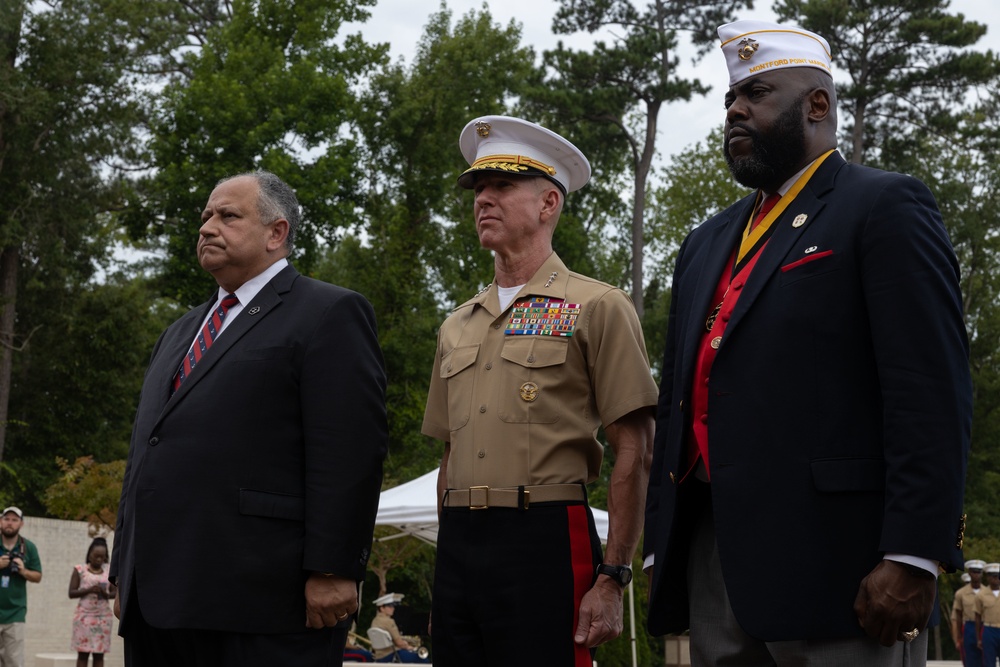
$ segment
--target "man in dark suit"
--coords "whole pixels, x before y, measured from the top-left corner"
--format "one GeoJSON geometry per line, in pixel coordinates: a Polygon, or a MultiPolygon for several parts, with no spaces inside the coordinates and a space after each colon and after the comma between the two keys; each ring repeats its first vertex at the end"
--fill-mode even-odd
{"type": "Polygon", "coordinates": [[[926,625],[934,600],[937,569],[962,567],[963,489],[971,423],[971,386],[956,259],[932,194],[917,179],[845,163],[836,150],[836,103],[829,46],[822,37],[794,27],[743,20],[718,29],[732,80],[726,96],[725,155],[735,178],[755,192],[693,230],[680,249],[675,270],[646,513],[644,553],[651,576],[649,626],[654,635],[690,629],[693,665],[915,665],[926,661],[926,625]]]}
{"type": "Polygon", "coordinates": [[[119,509],[111,571],[119,584],[120,630],[126,645],[126,666],[168,666],[340,665],[351,616],[358,607],[358,582],[363,579],[371,544],[387,442],[384,370],[372,307],[357,293],[301,276],[286,262],[300,217],[295,192],[273,174],[260,171],[223,180],[213,191],[204,210],[197,251],[200,263],[219,283],[218,294],[171,325],[154,346],[137,411],[119,509]]]}

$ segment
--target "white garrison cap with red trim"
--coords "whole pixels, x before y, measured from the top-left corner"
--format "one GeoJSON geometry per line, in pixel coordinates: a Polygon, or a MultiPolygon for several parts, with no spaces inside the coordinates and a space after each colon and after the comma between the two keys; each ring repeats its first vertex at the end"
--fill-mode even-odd
{"type": "Polygon", "coordinates": [[[729,87],[754,75],[794,67],[810,67],[822,70],[832,76],[832,57],[829,44],[823,37],[798,27],[757,20],[743,20],[719,26],[718,33],[730,76],[729,87]]]}
{"type": "Polygon", "coordinates": [[[579,149],[563,137],[539,125],[519,118],[500,116],[483,116],[470,121],[463,130],[459,140],[461,151],[471,167],[459,176],[459,185],[465,188],[473,188],[476,173],[483,171],[504,172],[512,175],[543,176],[553,181],[566,193],[580,189],[590,180],[591,164],[579,149]]]}

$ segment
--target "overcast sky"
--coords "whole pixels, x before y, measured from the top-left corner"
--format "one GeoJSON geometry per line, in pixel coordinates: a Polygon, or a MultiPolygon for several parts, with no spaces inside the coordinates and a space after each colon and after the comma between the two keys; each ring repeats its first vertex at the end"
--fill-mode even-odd
{"type": "MultiPolygon", "coordinates": [[[[675,153],[700,140],[723,121],[722,101],[728,77],[721,52],[713,51],[708,53],[696,67],[691,64],[691,57],[682,55],[681,69],[685,77],[697,77],[705,84],[712,86],[712,91],[706,96],[665,106],[660,112],[658,148],[661,158],[675,153]]],[[[534,48],[538,58],[544,50],[553,48],[560,39],[572,48],[587,48],[593,39],[590,35],[554,36],[551,31],[552,18],[559,4],[558,0],[507,0],[488,2],[481,0],[444,0],[453,13],[453,21],[471,10],[487,5],[495,21],[505,26],[513,19],[522,25],[522,44],[534,48]]],[[[418,41],[431,14],[436,12],[440,5],[434,0],[379,0],[369,21],[360,28],[368,41],[390,43],[393,60],[403,58],[407,63],[411,62],[418,41]]],[[[1000,49],[1000,0],[952,0],[950,10],[990,26],[986,36],[979,41],[978,50],[1000,49]]],[[[754,2],[758,9],[742,12],[738,18],[774,20],[770,0],[754,2]]],[[[458,133],[465,121],[456,119],[456,145],[458,133]]]]}

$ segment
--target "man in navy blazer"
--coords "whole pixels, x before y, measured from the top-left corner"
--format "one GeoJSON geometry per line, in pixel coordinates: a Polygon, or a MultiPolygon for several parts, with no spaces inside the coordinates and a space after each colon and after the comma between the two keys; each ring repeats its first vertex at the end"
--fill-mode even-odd
{"type": "Polygon", "coordinates": [[[119,585],[117,603],[128,666],[174,666],[339,665],[370,551],[387,441],[384,368],[371,305],[357,293],[299,275],[286,260],[299,220],[299,204],[292,189],[271,173],[260,171],[221,181],[204,208],[197,251],[200,264],[219,282],[218,294],[171,325],[157,341],[146,374],[136,417],[118,514],[111,573],[119,585]]]}
{"type": "Polygon", "coordinates": [[[644,552],[651,577],[649,628],[656,635],[690,629],[693,665],[917,665],[926,661],[926,623],[934,603],[937,570],[962,567],[963,490],[971,424],[971,386],[957,262],[932,194],[917,179],[846,163],[836,151],[836,103],[829,46],[823,38],[795,27],[742,20],[718,29],[731,77],[727,94],[724,152],[734,177],[755,192],[693,230],[681,247],[675,268],[646,515],[644,552]]]}

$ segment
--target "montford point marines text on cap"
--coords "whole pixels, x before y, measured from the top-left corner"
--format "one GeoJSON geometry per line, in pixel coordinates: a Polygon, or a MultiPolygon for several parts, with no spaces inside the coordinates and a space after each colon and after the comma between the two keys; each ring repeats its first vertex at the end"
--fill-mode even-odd
{"type": "Polygon", "coordinates": [[[832,57],[829,43],[821,36],[797,27],[756,20],[743,20],[720,26],[718,32],[730,76],[729,87],[754,75],[791,67],[810,67],[822,70],[832,76],[832,57]]]}
{"type": "Polygon", "coordinates": [[[965,562],[964,566],[966,570],[978,570],[982,571],[986,565],[985,561],[976,559],[972,560],[969,560],[965,562]]]}
{"type": "Polygon", "coordinates": [[[589,181],[591,170],[589,161],[577,147],[559,135],[539,125],[518,118],[501,116],[483,116],[470,121],[461,132],[459,142],[461,150],[470,167],[458,179],[460,187],[470,189],[474,186],[475,174],[482,171],[502,172],[513,175],[542,176],[555,182],[564,194],[580,189],[589,181]]]}

